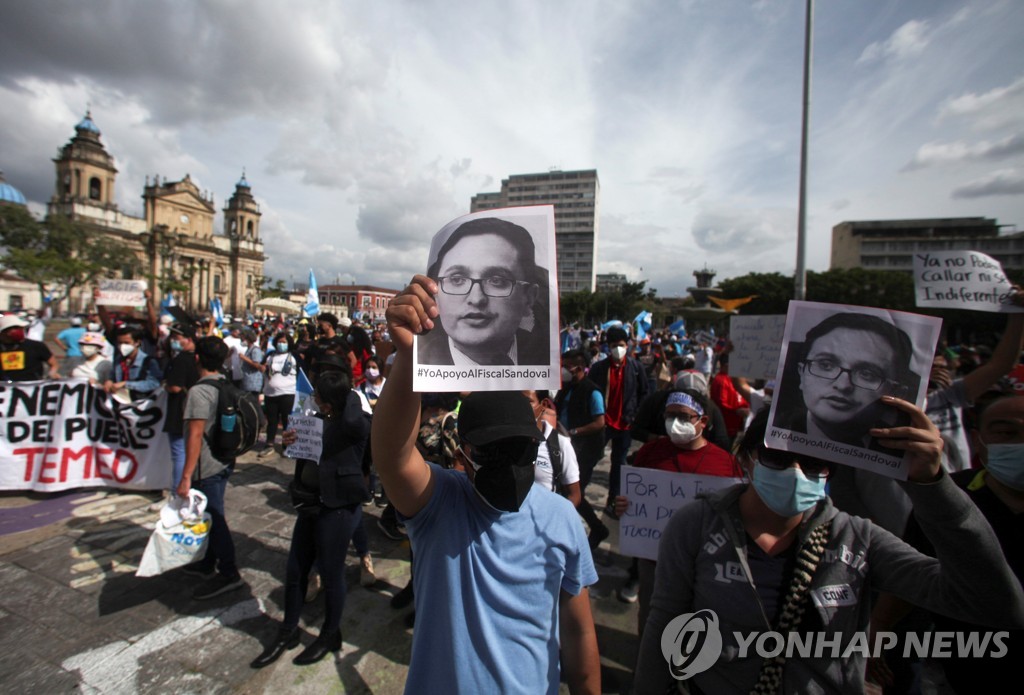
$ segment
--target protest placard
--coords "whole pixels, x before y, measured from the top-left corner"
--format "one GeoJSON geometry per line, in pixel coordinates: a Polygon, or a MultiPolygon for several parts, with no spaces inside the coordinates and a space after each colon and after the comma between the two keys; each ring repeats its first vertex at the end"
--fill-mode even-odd
{"type": "Polygon", "coordinates": [[[167,396],[162,390],[155,398],[119,404],[101,389],[90,386],[86,380],[71,379],[59,381],[0,384],[0,490],[31,490],[47,492],[86,487],[104,487],[141,490],[167,489],[171,487],[172,470],[168,440],[163,431],[167,396]]]}
{"type": "Polygon", "coordinates": [[[621,489],[631,503],[620,521],[619,551],[624,555],[656,560],[659,541],[666,525],[674,512],[681,507],[693,501],[699,493],[714,491],[741,482],[738,478],[672,472],[627,466],[621,468],[621,489]]]}
{"type": "Polygon", "coordinates": [[[974,251],[934,251],[925,253],[914,253],[913,268],[917,307],[950,308],[1002,313],[1024,313],[1024,308],[1011,302],[1013,292],[1011,284],[998,261],[982,253],[974,251]]]}
{"type": "Polygon", "coordinates": [[[99,295],[95,301],[95,305],[118,306],[143,306],[146,302],[144,294],[147,288],[147,282],[142,280],[103,279],[99,281],[99,295]]]}
{"type": "Polygon", "coordinates": [[[941,322],[938,318],[869,307],[790,301],[765,443],[769,447],[846,464],[898,479],[906,479],[909,467],[905,451],[886,447],[869,432],[874,429],[909,425],[909,416],[881,399],[889,395],[923,406],[941,322]]]}
{"type": "Polygon", "coordinates": [[[432,239],[426,275],[436,281],[439,289],[434,297],[438,312],[433,328],[414,337],[413,390],[435,392],[540,389],[557,390],[561,386],[559,348],[557,276],[555,258],[555,230],[553,205],[487,210],[460,217],[444,226],[432,239]]]}
{"type": "Polygon", "coordinates": [[[776,376],[786,319],[785,315],[765,315],[763,316],[731,316],[730,321],[730,330],[729,339],[733,346],[729,361],[729,375],[757,379],[772,379],[776,376]]]}
{"type": "Polygon", "coordinates": [[[315,415],[302,415],[293,413],[288,419],[288,429],[296,432],[297,440],[285,450],[285,457],[306,459],[319,462],[322,452],[323,420],[315,415]]]}
{"type": "Polygon", "coordinates": [[[714,346],[716,343],[716,338],[710,333],[704,330],[696,330],[689,336],[692,344],[704,344],[714,346]]]}

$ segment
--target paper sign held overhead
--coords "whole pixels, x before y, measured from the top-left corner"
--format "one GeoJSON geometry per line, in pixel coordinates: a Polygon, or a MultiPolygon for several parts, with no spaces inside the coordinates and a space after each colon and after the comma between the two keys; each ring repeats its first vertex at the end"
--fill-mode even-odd
{"type": "Polygon", "coordinates": [[[730,341],[733,347],[729,361],[729,375],[754,379],[772,379],[776,376],[786,319],[785,315],[767,315],[765,316],[731,316],[730,321],[730,341]]]}
{"type": "Polygon", "coordinates": [[[148,286],[145,280],[104,279],[99,281],[99,295],[95,301],[95,305],[116,306],[140,306],[146,304],[145,293],[148,286]]]}
{"type": "Polygon", "coordinates": [[[916,306],[932,308],[948,308],[1003,313],[1024,313],[1024,307],[1018,306],[1011,301],[1014,291],[999,262],[991,257],[977,251],[938,251],[914,254],[913,261],[916,301],[916,306]]]}

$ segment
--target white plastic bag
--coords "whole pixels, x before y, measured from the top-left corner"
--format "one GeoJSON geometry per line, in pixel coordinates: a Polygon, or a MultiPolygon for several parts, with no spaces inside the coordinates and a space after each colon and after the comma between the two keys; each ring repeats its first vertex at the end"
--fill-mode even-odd
{"type": "Polygon", "coordinates": [[[146,547],[136,575],[140,577],[154,576],[201,559],[205,556],[211,524],[211,516],[205,512],[207,500],[204,494],[197,490],[190,490],[188,498],[171,497],[161,511],[159,519],[146,547]]]}

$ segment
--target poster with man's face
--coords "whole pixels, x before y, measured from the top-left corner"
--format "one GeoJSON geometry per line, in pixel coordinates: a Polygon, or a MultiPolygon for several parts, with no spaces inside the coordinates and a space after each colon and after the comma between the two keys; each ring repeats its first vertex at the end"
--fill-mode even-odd
{"type": "Polygon", "coordinates": [[[426,392],[543,389],[556,390],[560,387],[554,211],[551,205],[490,210],[463,216],[447,224],[432,238],[426,274],[438,284],[436,299],[439,315],[432,330],[414,338],[414,390],[426,392]]]}
{"type": "Polygon", "coordinates": [[[875,308],[795,301],[789,304],[774,398],[771,407],[765,442],[766,446],[865,469],[894,478],[907,479],[905,452],[886,448],[868,434],[871,428],[906,425],[908,417],[880,400],[884,396],[895,396],[923,407],[928,379],[941,324],[941,319],[875,308]]]}

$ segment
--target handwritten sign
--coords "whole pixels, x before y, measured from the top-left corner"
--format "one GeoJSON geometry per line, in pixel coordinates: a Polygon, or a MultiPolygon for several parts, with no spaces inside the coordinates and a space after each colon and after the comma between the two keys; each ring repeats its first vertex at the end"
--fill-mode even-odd
{"type": "Polygon", "coordinates": [[[619,548],[623,555],[657,560],[658,545],[664,529],[672,515],[676,510],[696,499],[698,493],[715,491],[743,481],[737,478],[670,472],[652,469],[623,466],[621,470],[621,488],[631,504],[620,520],[619,548]]]}
{"type": "Polygon", "coordinates": [[[729,368],[730,375],[755,379],[772,379],[776,376],[785,327],[786,317],[782,315],[768,315],[764,316],[731,316],[730,321],[730,340],[734,348],[730,355],[729,368]]]}
{"type": "Polygon", "coordinates": [[[104,279],[99,281],[99,295],[95,300],[96,305],[130,306],[140,306],[146,303],[144,293],[147,288],[147,282],[142,280],[104,279]]]}
{"type": "Polygon", "coordinates": [[[700,344],[715,345],[716,341],[715,337],[706,331],[702,330],[696,330],[690,336],[691,343],[696,345],[700,344]]]}
{"type": "Polygon", "coordinates": [[[998,261],[982,253],[973,251],[914,253],[913,266],[917,307],[962,309],[1002,313],[1024,313],[1024,307],[1017,306],[1010,301],[1013,294],[1011,285],[998,261]]]}
{"type": "Polygon", "coordinates": [[[286,457],[306,459],[319,462],[322,451],[323,420],[313,415],[307,415],[291,414],[288,420],[288,429],[296,431],[297,440],[285,450],[286,457]]]}

